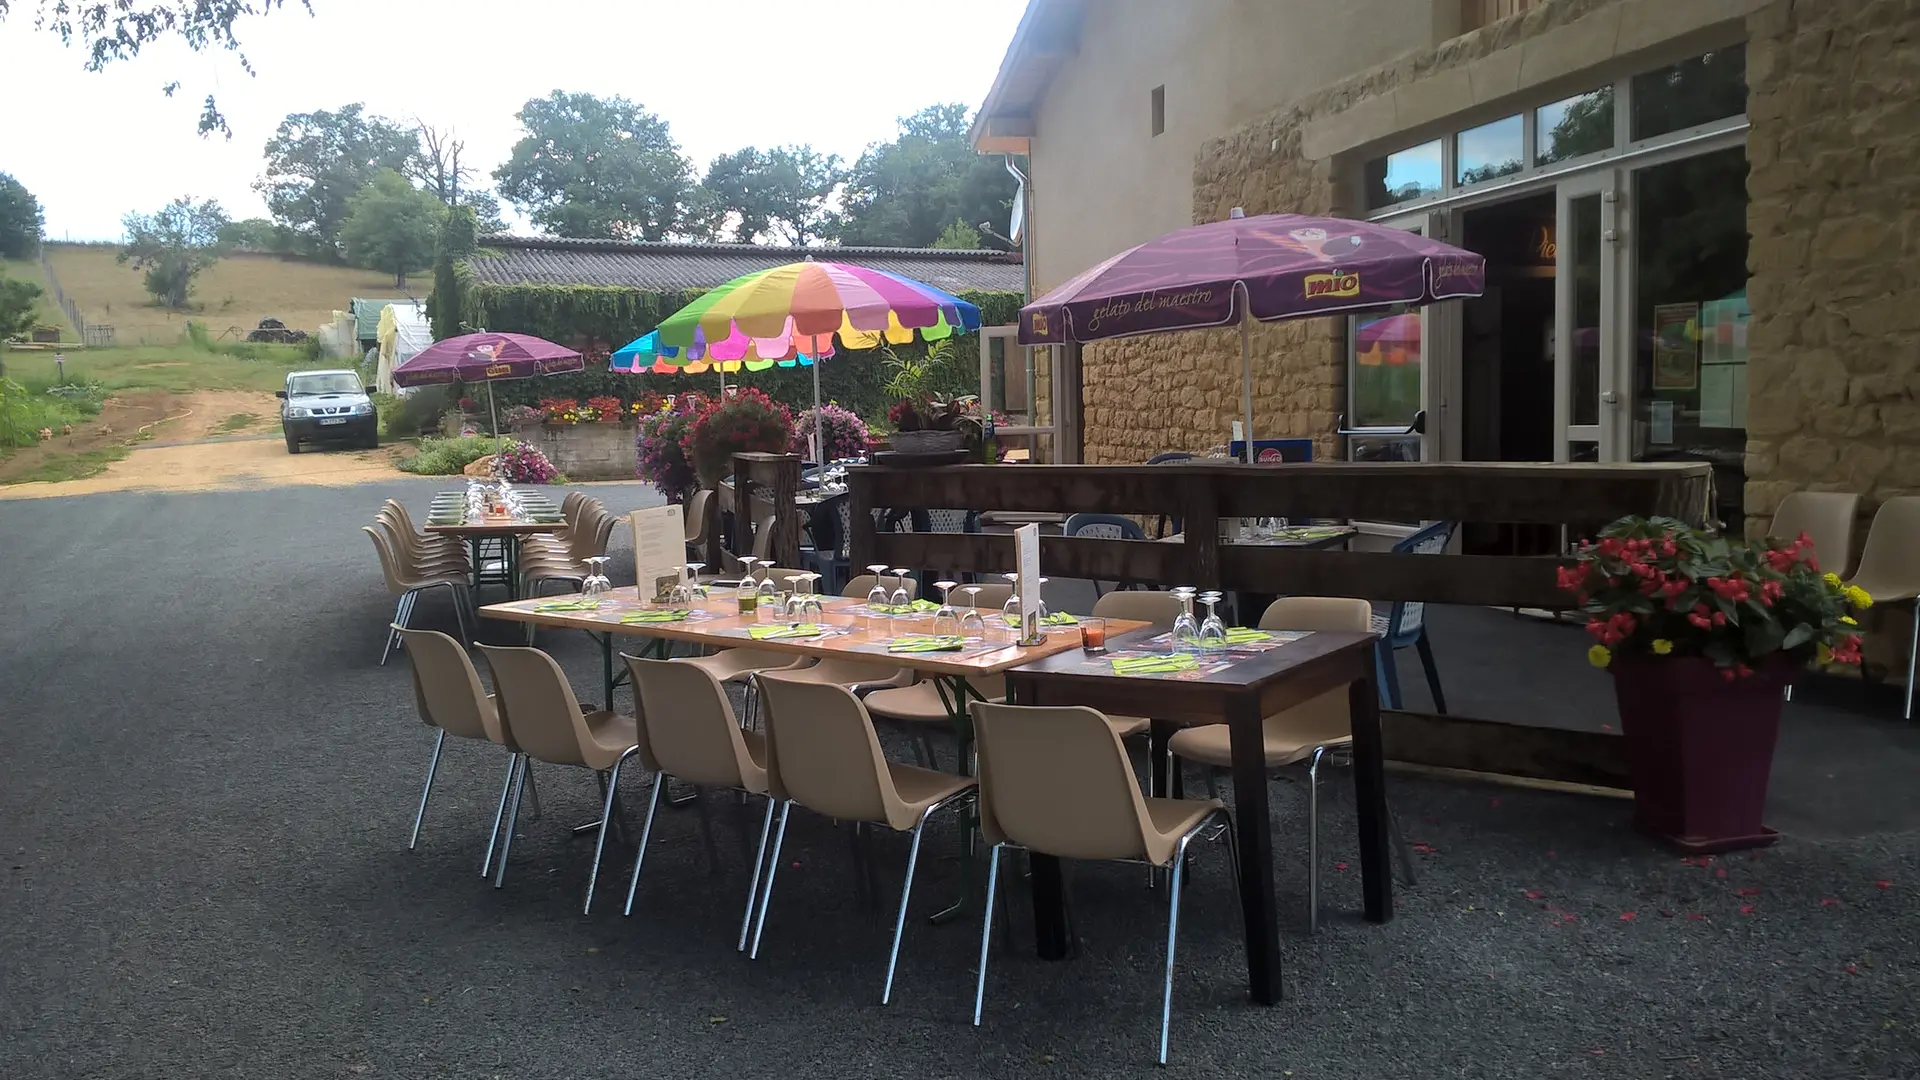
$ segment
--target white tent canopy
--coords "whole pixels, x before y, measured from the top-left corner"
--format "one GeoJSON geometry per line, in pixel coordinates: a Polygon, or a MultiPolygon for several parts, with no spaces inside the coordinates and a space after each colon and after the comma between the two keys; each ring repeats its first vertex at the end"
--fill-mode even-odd
{"type": "Polygon", "coordinates": [[[389,303],[380,313],[378,326],[379,358],[375,387],[383,393],[395,393],[392,370],[433,343],[431,328],[422,303],[415,301],[389,303]]]}

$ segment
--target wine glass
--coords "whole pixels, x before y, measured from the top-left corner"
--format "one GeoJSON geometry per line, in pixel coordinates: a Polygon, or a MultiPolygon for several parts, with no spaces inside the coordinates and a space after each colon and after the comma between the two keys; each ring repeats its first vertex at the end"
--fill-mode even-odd
{"type": "Polygon", "coordinates": [[[1022,627],[1020,621],[1020,596],[1010,593],[1001,610],[1001,614],[1003,625],[1007,626],[1017,639],[1022,633],[1022,627]]]}
{"type": "Polygon", "coordinates": [[[1207,614],[1200,626],[1197,639],[1203,647],[1219,647],[1226,645],[1226,630],[1223,622],[1216,613],[1216,606],[1224,596],[1220,591],[1209,591],[1199,594],[1198,599],[1207,606],[1207,614]]]}
{"type": "Polygon", "coordinates": [[[755,574],[755,565],[761,561],[759,557],[748,555],[738,557],[739,562],[743,565],[743,581],[753,581],[755,574]]]}
{"type": "Polygon", "coordinates": [[[587,575],[582,579],[581,594],[583,599],[592,600],[600,600],[612,587],[611,581],[604,573],[605,565],[608,561],[608,556],[592,556],[585,558],[588,569],[587,575]]]}
{"type": "Polygon", "coordinates": [[[894,568],[891,572],[896,581],[896,587],[889,598],[896,617],[906,617],[911,615],[912,598],[907,589],[907,582],[910,571],[904,568],[894,568]]]}
{"type": "Polygon", "coordinates": [[[747,617],[754,616],[757,612],[758,597],[757,582],[753,576],[753,564],[759,560],[752,556],[743,556],[740,560],[747,568],[736,589],[739,616],[747,617]]]}
{"type": "Polygon", "coordinates": [[[706,564],[702,562],[691,562],[686,565],[688,573],[688,591],[690,600],[706,598],[707,593],[707,586],[700,581],[700,572],[706,564]]]}
{"type": "Polygon", "coordinates": [[[867,570],[872,575],[874,583],[867,596],[867,604],[872,611],[877,612],[888,605],[889,599],[888,591],[882,582],[882,576],[888,568],[883,564],[872,564],[867,566],[867,570]]]}
{"type": "MultiPolygon", "coordinates": [[[[1044,600],[1044,593],[1043,588],[1041,594],[1036,597],[1038,616],[1043,625],[1050,615],[1044,600]]],[[[1037,580],[1042,587],[1050,580],[1042,575],[1037,580]]]]}
{"type": "Polygon", "coordinates": [[[1196,591],[1193,587],[1181,586],[1170,590],[1172,595],[1182,603],[1183,609],[1175,621],[1172,628],[1171,651],[1175,653],[1193,652],[1193,642],[1198,636],[1198,625],[1193,614],[1193,601],[1196,591]]]}
{"type": "Polygon", "coordinates": [[[794,617],[805,622],[818,622],[823,612],[822,597],[816,592],[817,580],[822,576],[817,572],[808,572],[800,575],[804,582],[804,593],[799,598],[795,606],[794,617]]]}
{"type": "Polygon", "coordinates": [[[960,636],[960,620],[958,611],[951,605],[950,592],[959,583],[952,581],[944,580],[935,582],[935,588],[941,590],[942,598],[941,604],[934,614],[932,632],[933,636],[960,636]]]}
{"type": "Polygon", "coordinates": [[[963,639],[974,641],[985,640],[985,622],[977,609],[977,596],[982,589],[981,585],[966,585],[962,590],[967,596],[968,608],[960,617],[959,622],[960,634],[963,639]]]}
{"type": "Polygon", "coordinates": [[[786,594],[776,586],[769,567],[767,574],[760,582],[756,591],[756,604],[757,612],[769,618],[784,618],[783,599],[786,594]]]}
{"type": "Polygon", "coordinates": [[[691,604],[693,597],[692,589],[686,574],[687,566],[675,566],[676,575],[675,582],[668,595],[667,599],[668,605],[672,608],[677,608],[691,604]]]}

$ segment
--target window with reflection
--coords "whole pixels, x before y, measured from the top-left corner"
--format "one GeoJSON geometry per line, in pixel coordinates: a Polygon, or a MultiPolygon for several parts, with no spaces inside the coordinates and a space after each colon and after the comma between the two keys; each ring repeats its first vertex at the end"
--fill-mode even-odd
{"type": "Polygon", "coordinates": [[[1442,187],[1442,144],[1439,139],[1370,161],[1363,167],[1368,209],[1377,209],[1403,202],[1438,194],[1442,187]]]}
{"type": "Polygon", "coordinates": [[[1536,109],[1536,165],[1546,165],[1609,149],[1615,144],[1615,108],[1613,86],[1606,86],[1536,109]]]}
{"type": "Polygon", "coordinates": [[[1459,132],[1456,138],[1456,183],[1462,185],[1472,184],[1520,172],[1524,167],[1524,117],[1518,114],[1459,132]]]}
{"type": "MultiPolygon", "coordinates": [[[[1351,324],[1347,428],[1404,428],[1411,425],[1422,406],[1422,308],[1402,305],[1383,311],[1354,317],[1351,324]]],[[[1355,460],[1419,460],[1419,435],[1352,438],[1349,451],[1355,460]]]]}
{"type": "Polygon", "coordinates": [[[1743,114],[1747,106],[1747,92],[1744,45],[1735,45],[1633,77],[1631,84],[1631,138],[1637,141],[1743,114]]]}

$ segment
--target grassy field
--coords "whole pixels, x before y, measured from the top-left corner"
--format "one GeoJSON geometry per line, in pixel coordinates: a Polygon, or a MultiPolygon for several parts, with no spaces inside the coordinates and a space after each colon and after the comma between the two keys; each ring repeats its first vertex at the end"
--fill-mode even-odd
{"type": "MultiPolygon", "coordinates": [[[[283,387],[287,371],[305,367],[338,367],[338,362],[309,362],[296,346],[262,346],[266,354],[262,360],[246,360],[223,354],[207,352],[185,345],[67,351],[65,373],[69,380],[93,379],[110,391],[149,389],[183,393],[199,390],[249,390],[271,393],[283,387]]],[[[42,387],[53,384],[57,379],[54,352],[8,351],[5,360],[8,376],[28,385],[42,387]]]]}
{"type": "Polygon", "coordinates": [[[88,321],[112,325],[120,345],[172,345],[183,340],[186,320],[203,323],[215,339],[241,339],[265,317],[279,318],[289,327],[313,332],[331,320],[332,310],[344,310],[352,297],[390,297],[408,294],[424,298],[431,290],[431,274],[414,275],[405,291],[396,289],[390,275],[362,269],[324,265],[266,255],[238,254],[225,257],[195,279],[191,311],[174,312],[152,306],[140,273],[116,261],[116,249],[110,245],[48,245],[49,260],[64,290],[88,321]]]}
{"type": "Polygon", "coordinates": [[[41,286],[43,293],[39,306],[39,322],[59,326],[66,332],[72,332],[64,315],[53,298],[52,291],[45,281],[42,270],[37,259],[20,260],[0,259],[0,277],[22,279],[41,286]]]}

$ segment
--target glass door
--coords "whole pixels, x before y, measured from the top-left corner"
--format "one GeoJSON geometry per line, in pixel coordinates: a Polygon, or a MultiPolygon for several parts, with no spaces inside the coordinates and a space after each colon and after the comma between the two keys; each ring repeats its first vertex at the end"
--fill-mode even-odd
{"type": "Polygon", "coordinates": [[[1619,188],[1614,170],[1602,170],[1560,182],[1556,197],[1554,325],[1552,336],[1554,392],[1555,461],[1614,461],[1624,459],[1624,445],[1618,434],[1624,394],[1617,368],[1616,212],[1619,188]]]}
{"type": "Polygon", "coordinates": [[[1017,342],[1017,325],[985,327],[980,332],[980,401],[989,409],[999,450],[1015,461],[1053,462],[1057,429],[1054,388],[1060,385],[1057,368],[1059,349],[1050,346],[1024,347],[1017,342]]]}
{"type": "MultiPolygon", "coordinates": [[[[1448,340],[1446,329],[1456,304],[1450,302],[1423,306],[1403,305],[1349,317],[1348,398],[1342,429],[1350,461],[1413,461],[1445,459],[1450,419],[1444,358],[1438,355],[1448,340]]],[[[1416,214],[1386,224],[1444,240],[1446,214],[1416,214]]]]}

